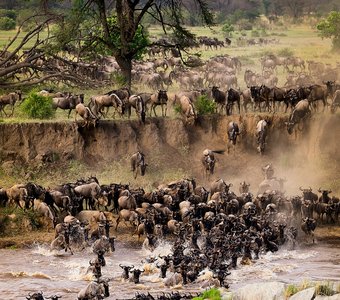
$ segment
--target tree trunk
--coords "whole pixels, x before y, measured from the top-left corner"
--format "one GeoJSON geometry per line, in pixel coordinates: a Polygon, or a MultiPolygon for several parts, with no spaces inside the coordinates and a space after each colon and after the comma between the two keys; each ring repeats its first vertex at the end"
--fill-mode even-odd
{"type": "Polygon", "coordinates": [[[115,56],[117,62],[119,66],[120,67],[125,80],[125,82],[128,88],[131,89],[131,82],[132,78],[131,74],[132,68],[132,59],[120,56],[115,56]]]}

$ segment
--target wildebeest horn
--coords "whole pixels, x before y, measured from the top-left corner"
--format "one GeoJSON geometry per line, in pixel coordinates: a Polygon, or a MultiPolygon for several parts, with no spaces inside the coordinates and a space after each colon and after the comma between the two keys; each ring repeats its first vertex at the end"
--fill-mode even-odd
{"type": "Polygon", "coordinates": [[[299,187],[300,190],[303,191],[302,187],[299,187]]]}
{"type": "Polygon", "coordinates": [[[319,188],[318,191],[320,193],[322,193],[321,188],[319,188]]]}
{"type": "Polygon", "coordinates": [[[311,189],[313,188],[309,187],[310,192],[313,190],[311,189]]]}

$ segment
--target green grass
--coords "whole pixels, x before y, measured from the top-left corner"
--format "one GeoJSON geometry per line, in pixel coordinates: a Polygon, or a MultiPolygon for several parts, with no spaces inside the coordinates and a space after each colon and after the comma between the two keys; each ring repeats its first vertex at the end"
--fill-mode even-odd
{"type": "Polygon", "coordinates": [[[295,286],[297,285],[291,284],[287,286],[284,292],[284,294],[287,299],[295,294],[300,291],[299,287],[295,286]]]}
{"type": "Polygon", "coordinates": [[[329,282],[320,282],[322,283],[317,283],[315,289],[315,293],[316,295],[325,296],[331,296],[335,294],[335,291],[333,289],[333,284],[329,282]]]}
{"type": "Polygon", "coordinates": [[[203,293],[198,297],[193,298],[193,300],[202,300],[206,299],[213,300],[220,300],[221,298],[221,294],[219,290],[215,288],[208,290],[203,293]]]}

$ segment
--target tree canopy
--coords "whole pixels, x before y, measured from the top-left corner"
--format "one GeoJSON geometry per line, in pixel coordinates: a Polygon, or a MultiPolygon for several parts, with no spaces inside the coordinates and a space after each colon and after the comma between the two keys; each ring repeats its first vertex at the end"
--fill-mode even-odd
{"type": "Polygon", "coordinates": [[[331,11],[327,18],[322,20],[317,26],[317,28],[320,32],[320,35],[325,38],[332,38],[333,48],[336,50],[340,50],[340,11],[331,11]]]}
{"type": "MultiPolygon", "coordinates": [[[[184,16],[183,11],[187,1],[177,0],[158,1],[154,0],[143,1],[139,0],[117,0],[113,2],[108,2],[104,0],[74,0],[72,8],[68,13],[64,14],[61,22],[58,22],[58,31],[56,35],[60,49],[65,49],[69,47],[79,53],[96,53],[109,54],[114,56],[122,71],[123,75],[126,79],[127,85],[131,84],[132,59],[139,59],[146,48],[150,44],[147,31],[143,25],[143,18],[147,15],[157,23],[161,24],[165,33],[172,31],[177,40],[176,45],[171,45],[179,48],[187,44],[185,41],[194,37],[184,26],[184,16]]],[[[190,0],[198,6],[203,23],[210,25],[213,24],[213,17],[205,0],[190,0]]]]}

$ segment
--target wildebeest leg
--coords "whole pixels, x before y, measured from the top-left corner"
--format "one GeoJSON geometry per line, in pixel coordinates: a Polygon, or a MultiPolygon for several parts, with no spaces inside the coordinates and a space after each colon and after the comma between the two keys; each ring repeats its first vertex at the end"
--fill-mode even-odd
{"type": "Polygon", "coordinates": [[[157,117],[156,110],[155,112],[156,105],[152,104],[152,107],[155,117],[157,117]]]}
{"type": "Polygon", "coordinates": [[[69,109],[68,117],[69,119],[72,109],[69,109]]]}

